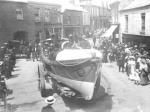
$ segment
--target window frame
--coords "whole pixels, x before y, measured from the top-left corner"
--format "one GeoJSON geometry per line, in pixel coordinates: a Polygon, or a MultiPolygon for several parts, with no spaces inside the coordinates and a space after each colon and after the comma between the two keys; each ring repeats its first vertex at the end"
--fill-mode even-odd
{"type": "Polygon", "coordinates": [[[34,15],[35,17],[35,22],[40,22],[41,20],[41,9],[40,8],[36,8],[36,11],[34,15]]]}
{"type": "Polygon", "coordinates": [[[145,20],[146,14],[145,13],[141,13],[141,32],[145,33],[145,20]]]}
{"type": "Polygon", "coordinates": [[[45,9],[44,12],[44,21],[46,22],[50,22],[50,9],[45,9]]]}
{"type": "Polygon", "coordinates": [[[23,20],[24,19],[23,10],[22,8],[16,8],[16,19],[19,20],[23,20]]]}

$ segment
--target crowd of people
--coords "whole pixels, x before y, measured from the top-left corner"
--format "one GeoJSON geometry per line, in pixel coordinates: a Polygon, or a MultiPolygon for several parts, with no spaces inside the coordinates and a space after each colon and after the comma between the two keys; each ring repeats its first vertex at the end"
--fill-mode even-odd
{"type": "MultiPolygon", "coordinates": [[[[123,72],[127,74],[128,79],[134,81],[136,85],[137,84],[146,85],[150,83],[150,59],[149,52],[143,47],[137,44],[126,43],[115,43],[109,38],[97,38],[95,34],[90,33],[87,35],[83,35],[77,38],[77,36],[69,35],[68,39],[73,43],[71,44],[74,48],[74,46],[78,48],[79,43],[82,43],[82,39],[87,39],[90,40],[91,38],[93,43],[91,45],[97,49],[101,50],[103,53],[103,60],[101,60],[105,63],[117,62],[119,72],[123,72]]],[[[84,42],[84,44],[80,44],[83,46],[83,45],[87,47],[84,42]]]]}
{"type": "Polygon", "coordinates": [[[31,60],[33,60],[34,61],[39,59],[39,51],[38,44],[29,42],[27,43],[24,42],[23,44],[22,42],[15,40],[10,40],[12,41],[8,41],[4,43],[1,43],[0,50],[0,105],[6,105],[6,99],[7,95],[11,94],[13,91],[7,87],[6,80],[6,79],[9,80],[9,79],[14,77],[14,75],[12,75],[12,71],[13,73],[15,66],[17,57],[18,58],[25,58],[28,60],[26,61],[31,60]]]}
{"type": "Polygon", "coordinates": [[[126,73],[127,76],[129,80],[133,81],[136,84],[145,85],[150,84],[150,58],[149,53],[144,47],[140,47],[140,45],[136,44],[127,43],[127,44],[122,43],[118,43],[114,44],[111,40],[107,39],[103,39],[105,40],[101,41],[100,49],[103,49],[103,61],[104,63],[108,62],[109,63],[113,62],[117,62],[118,67],[118,71],[126,73]]]}
{"type": "Polygon", "coordinates": [[[39,60],[39,47],[38,43],[34,42],[29,42],[25,44],[21,44],[21,42],[17,48],[19,49],[17,51],[16,49],[17,55],[18,53],[21,57],[25,57],[27,60],[31,60],[30,59],[34,61],[37,60],[39,60]]]}
{"type": "Polygon", "coordinates": [[[11,76],[11,71],[12,73],[14,66],[15,68],[16,59],[16,55],[15,48],[9,45],[9,43],[5,43],[3,44],[5,45],[1,46],[0,51],[0,61],[2,62],[1,69],[1,74],[5,74],[6,79],[7,78],[10,78],[11,76]]]}
{"type": "MultiPolygon", "coordinates": [[[[12,76],[12,71],[13,71],[15,66],[16,60],[15,48],[10,45],[10,43],[4,43],[0,48],[0,100],[1,98],[4,103],[5,106],[6,104],[6,96],[12,93],[12,91],[10,88],[9,90],[5,81],[5,79],[10,79],[12,76]]],[[[1,101],[0,103],[1,105],[1,101]]]]}
{"type": "Polygon", "coordinates": [[[28,60],[32,59],[34,61],[39,59],[39,51],[38,44],[34,43],[34,44],[30,42],[26,43],[25,42],[23,43],[19,41],[15,40],[10,40],[12,41],[8,41],[4,43],[1,43],[0,50],[0,99],[4,100],[4,95],[6,96],[8,96],[4,94],[12,93],[12,90],[7,88],[7,85],[5,81],[6,79],[8,80],[13,77],[12,73],[14,70],[16,62],[16,58],[22,58],[22,57],[27,59],[28,60]]]}
{"type": "Polygon", "coordinates": [[[150,83],[150,57],[148,51],[147,51],[142,47],[140,47],[136,45],[132,46],[128,45],[124,45],[121,49],[120,47],[119,53],[120,52],[118,56],[119,56],[117,60],[119,68],[119,72],[120,71],[122,70],[123,72],[126,71],[127,75],[128,76],[130,80],[132,80],[136,82],[136,84],[146,85],[150,83]]]}

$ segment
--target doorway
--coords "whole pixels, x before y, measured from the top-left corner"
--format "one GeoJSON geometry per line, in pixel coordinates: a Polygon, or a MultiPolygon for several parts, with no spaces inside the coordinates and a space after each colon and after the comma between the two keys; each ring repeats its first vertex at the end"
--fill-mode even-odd
{"type": "Polygon", "coordinates": [[[28,41],[28,33],[25,31],[18,31],[14,33],[13,38],[15,40],[21,41],[20,42],[20,44],[26,44],[28,41]]]}

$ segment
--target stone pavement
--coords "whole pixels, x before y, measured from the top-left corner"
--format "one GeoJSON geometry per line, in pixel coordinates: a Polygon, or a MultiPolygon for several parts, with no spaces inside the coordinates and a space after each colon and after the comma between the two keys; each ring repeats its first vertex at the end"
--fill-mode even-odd
{"type": "Polygon", "coordinates": [[[43,97],[42,99],[38,88],[38,81],[37,68],[37,64],[31,61],[27,61],[24,59],[18,59],[17,62],[16,66],[13,73],[12,72],[13,78],[7,80],[8,89],[9,88],[13,90],[13,94],[8,96],[8,111],[13,112],[34,112],[36,110],[40,110],[36,112],[41,112],[41,110],[42,105],[45,106],[43,97]]]}

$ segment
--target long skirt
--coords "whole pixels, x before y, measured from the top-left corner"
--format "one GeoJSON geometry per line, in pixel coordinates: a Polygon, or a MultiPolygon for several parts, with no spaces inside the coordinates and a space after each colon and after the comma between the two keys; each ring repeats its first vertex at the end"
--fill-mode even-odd
{"type": "Polygon", "coordinates": [[[140,75],[140,81],[141,79],[140,84],[143,85],[147,85],[149,81],[148,74],[147,72],[142,71],[140,75]]]}

